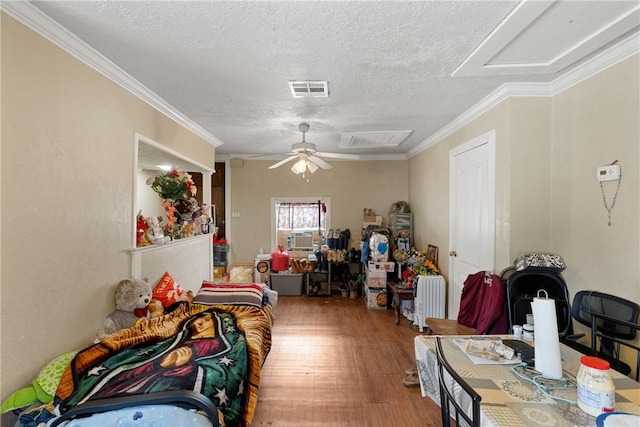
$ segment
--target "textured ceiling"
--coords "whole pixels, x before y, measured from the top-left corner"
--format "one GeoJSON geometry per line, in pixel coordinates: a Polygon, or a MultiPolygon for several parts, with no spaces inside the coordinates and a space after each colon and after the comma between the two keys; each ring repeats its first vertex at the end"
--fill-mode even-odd
{"type": "MultiPolygon", "coordinates": [[[[550,82],[611,40],[607,40],[585,51],[560,69],[526,74],[516,71],[498,75],[473,71],[477,64],[470,63],[461,77],[450,76],[478,48],[496,46],[495,62],[506,63],[512,53],[522,62],[529,48],[540,60],[547,50],[558,56],[557,42],[566,33],[574,45],[582,35],[567,29],[570,24],[592,33],[602,26],[595,15],[580,13],[590,4],[599,4],[597,15],[617,17],[632,10],[636,2],[563,2],[555,20],[548,15],[537,21],[550,23],[546,45],[535,42],[539,38],[521,35],[524,45],[506,45],[505,40],[516,40],[519,31],[497,31],[511,13],[516,24],[526,16],[553,12],[549,2],[529,2],[527,10],[517,1],[420,1],[406,2],[306,1],[280,2],[206,1],[58,1],[32,3],[198,125],[224,143],[216,148],[218,154],[267,154],[287,152],[301,137],[297,126],[302,120],[312,125],[306,141],[316,143],[319,151],[372,155],[403,155],[424,141],[507,82],[550,82]],[[401,144],[341,144],[342,132],[369,132],[412,131],[401,144]],[[288,86],[288,80],[328,80],[329,98],[293,99],[288,86]],[[531,12],[532,4],[543,11],[531,12]]],[[[637,23],[615,35],[613,39],[637,30],[637,23]]],[[[518,25],[529,28],[530,22],[518,25]]]]}

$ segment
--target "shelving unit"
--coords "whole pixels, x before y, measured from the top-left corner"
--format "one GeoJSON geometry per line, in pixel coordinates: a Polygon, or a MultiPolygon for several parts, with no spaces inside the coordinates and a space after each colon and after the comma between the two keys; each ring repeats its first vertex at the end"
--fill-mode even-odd
{"type": "Polygon", "coordinates": [[[390,213],[389,216],[389,225],[391,232],[394,237],[398,237],[402,233],[407,235],[409,239],[409,246],[413,245],[413,213],[390,213]]]}
{"type": "Polygon", "coordinates": [[[306,273],[306,296],[330,296],[334,286],[337,290],[337,284],[345,283],[344,280],[336,280],[336,275],[340,273],[342,269],[347,268],[349,269],[349,275],[362,273],[361,263],[357,262],[330,262],[328,265],[328,271],[315,271],[310,273],[306,273]]]}

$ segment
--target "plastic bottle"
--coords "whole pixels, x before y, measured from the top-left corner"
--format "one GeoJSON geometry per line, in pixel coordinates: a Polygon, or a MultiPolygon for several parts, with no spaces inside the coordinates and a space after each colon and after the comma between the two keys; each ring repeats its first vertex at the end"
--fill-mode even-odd
{"type": "Polygon", "coordinates": [[[585,412],[595,417],[604,412],[612,412],[615,408],[615,387],[610,375],[610,366],[609,362],[594,356],[583,356],[581,359],[581,365],[577,377],[577,402],[579,407],[585,412]]]}
{"type": "Polygon", "coordinates": [[[533,341],[534,337],[534,325],[530,324],[524,324],[522,327],[522,338],[527,341],[533,341]]]}

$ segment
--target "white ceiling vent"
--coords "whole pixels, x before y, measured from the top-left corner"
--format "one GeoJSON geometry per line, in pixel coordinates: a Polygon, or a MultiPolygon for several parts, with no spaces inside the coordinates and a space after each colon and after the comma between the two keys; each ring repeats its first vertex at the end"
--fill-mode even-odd
{"type": "Polygon", "coordinates": [[[389,147],[396,147],[402,143],[412,132],[412,130],[406,130],[402,131],[345,131],[341,133],[340,148],[366,148],[389,147]]]}
{"type": "Polygon", "coordinates": [[[328,97],[328,81],[290,81],[288,82],[291,93],[294,98],[319,98],[328,97]]]}

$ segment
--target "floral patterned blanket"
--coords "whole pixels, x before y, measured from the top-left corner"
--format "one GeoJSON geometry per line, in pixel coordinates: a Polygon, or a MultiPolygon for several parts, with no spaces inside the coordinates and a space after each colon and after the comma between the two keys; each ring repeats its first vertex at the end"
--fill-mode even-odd
{"type": "Polygon", "coordinates": [[[212,306],[184,303],[170,313],[119,333],[80,351],[70,363],[61,380],[53,403],[30,414],[23,414],[21,421],[26,426],[30,415],[39,423],[63,413],[76,405],[90,400],[175,390],[193,390],[208,396],[222,414],[227,427],[250,425],[255,409],[262,365],[271,347],[271,330],[273,319],[270,308],[239,305],[212,306]]]}

